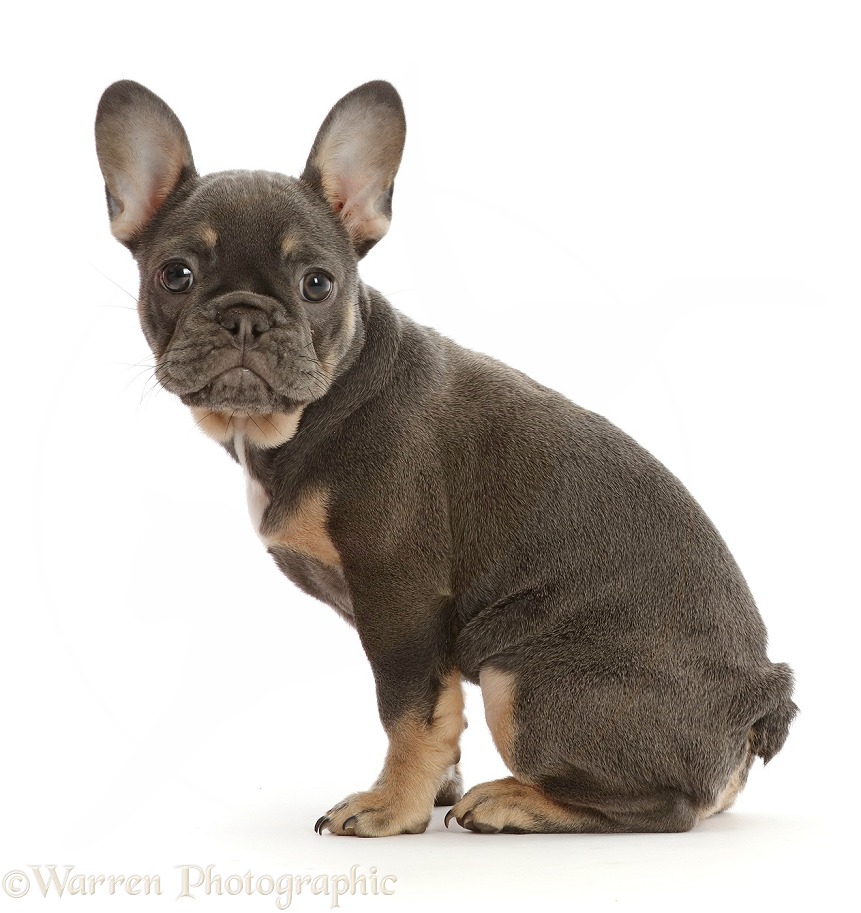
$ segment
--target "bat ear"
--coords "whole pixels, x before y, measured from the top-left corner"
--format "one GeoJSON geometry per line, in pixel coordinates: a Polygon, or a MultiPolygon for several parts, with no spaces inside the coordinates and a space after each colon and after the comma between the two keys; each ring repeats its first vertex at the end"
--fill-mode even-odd
{"type": "Polygon", "coordinates": [[[97,154],[105,185],[112,232],[117,239],[128,245],[137,238],[167,198],[178,185],[196,174],[190,147],[185,131],[175,114],[158,96],[136,82],[125,80],[112,84],[103,94],[98,107],[95,126],[97,154]]]}
{"type": "Polygon", "coordinates": [[[346,95],[333,107],[319,130],[301,179],[320,192],[343,223],[360,258],[385,235],[391,222],[391,205],[394,182],[404,147],[406,125],[401,99],[392,85],[383,81],[374,81],[362,85],[346,95]]]}

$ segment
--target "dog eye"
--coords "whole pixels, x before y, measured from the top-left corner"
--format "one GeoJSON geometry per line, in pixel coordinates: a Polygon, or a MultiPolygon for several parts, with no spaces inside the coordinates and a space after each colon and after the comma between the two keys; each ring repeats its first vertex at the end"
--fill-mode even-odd
{"type": "Polygon", "coordinates": [[[162,287],[171,292],[176,293],[183,293],[188,291],[192,286],[194,279],[191,269],[184,263],[177,261],[166,264],[160,271],[159,278],[162,287]]]}
{"type": "Polygon", "coordinates": [[[300,286],[302,298],[307,301],[317,303],[326,300],[331,294],[334,287],[334,282],[327,274],[319,271],[308,272],[303,278],[300,286]]]}

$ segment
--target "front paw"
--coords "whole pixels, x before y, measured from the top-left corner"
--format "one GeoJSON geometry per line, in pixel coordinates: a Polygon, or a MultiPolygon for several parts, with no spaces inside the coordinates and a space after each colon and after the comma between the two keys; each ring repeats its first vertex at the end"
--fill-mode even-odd
{"type": "Polygon", "coordinates": [[[382,789],[373,789],[368,791],[352,794],[331,809],[316,822],[315,831],[320,834],[327,830],[336,835],[372,837],[423,833],[430,822],[431,808],[416,807],[414,802],[412,806],[402,797],[397,797],[382,789]]]}

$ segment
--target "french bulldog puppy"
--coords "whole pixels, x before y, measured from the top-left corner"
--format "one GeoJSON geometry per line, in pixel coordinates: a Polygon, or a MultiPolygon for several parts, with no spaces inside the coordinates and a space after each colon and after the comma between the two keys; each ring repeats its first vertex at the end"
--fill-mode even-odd
{"type": "Polygon", "coordinates": [[[223,446],[244,472],[252,521],[279,568],[306,592],[331,606],[354,626],[374,672],[380,717],[390,742],[381,775],[369,790],[350,795],[321,816],[315,829],[339,835],[380,836],[425,831],[435,802],[466,828],[482,832],[681,832],[733,804],[756,755],[768,762],[782,746],[795,711],[790,667],[768,661],[764,626],[745,581],[722,538],[682,484],[652,456],[612,424],[508,366],[464,348],[405,317],[359,278],[357,263],[389,229],[393,188],[406,134],[400,97],[388,82],[370,82],[345,95],[322,122],[301,177],[241,170],[199,176],[182,123],[161,99],[136,82],[120,81],[106,89],[97,111],[96,140],[113,235],[130,249],[140,269],[139,317],[161,384],[187,404],[199,428],[223,446]],[[491,736],[513,776],[463,791],[458,766],[463,717],[462,680],[480,685],[491,736]]]}

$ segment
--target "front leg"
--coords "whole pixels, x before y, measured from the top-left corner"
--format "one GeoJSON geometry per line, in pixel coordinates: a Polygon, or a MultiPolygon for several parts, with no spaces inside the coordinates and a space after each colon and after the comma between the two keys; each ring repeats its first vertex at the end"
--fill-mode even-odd
{"type": "Polygon", "coordinates": [[[450,563],[451,547],[447,506],[439,493],[446,489],[437,476],[408,472],[414,465],[398,465],[385,476],[403,482],[396,492],[387,481],[386,488],[364,496],[355,503],[336,503],[328,529],[341,555],[352,601],[355,626],[374,674],[380,719],[390,741],[381,774],[369,790],[352,794],[320,818],[315,826],[318,833],[328,830],[336,835],[379,836],[423,832],[429,823],[435,802],[460,799],[459,738],[465,726],[461,676],[452,659],[451,632],[453,606],[450,563]]]}
{"type": "MultiPolygon", "coordinates": [[[[442,791],[452,791],[452,782],[460,779],[452,769],[459,759],[459,737],[464,728],[463,699],[460,675],[457,671],[450,671],[438,681],[426,683],[431,687],[432,711],[428,714],[425,700],[411,701],[396,719],[384,723],[389,737],[389,745],[382,772],[370,790],[350,795],[320,818],[315,827],[319,834],[326,829],[337,835],[378,836],[424,832],[429,822],[435,801],[442,791]]],[[[459,789],[455,788],[450,797],[457,802],[459,789]]],[[[385,707],[381,693],[381,712],[385,707]]],[[[385,689],[378,684],[378,694],[385,689]]]]}

